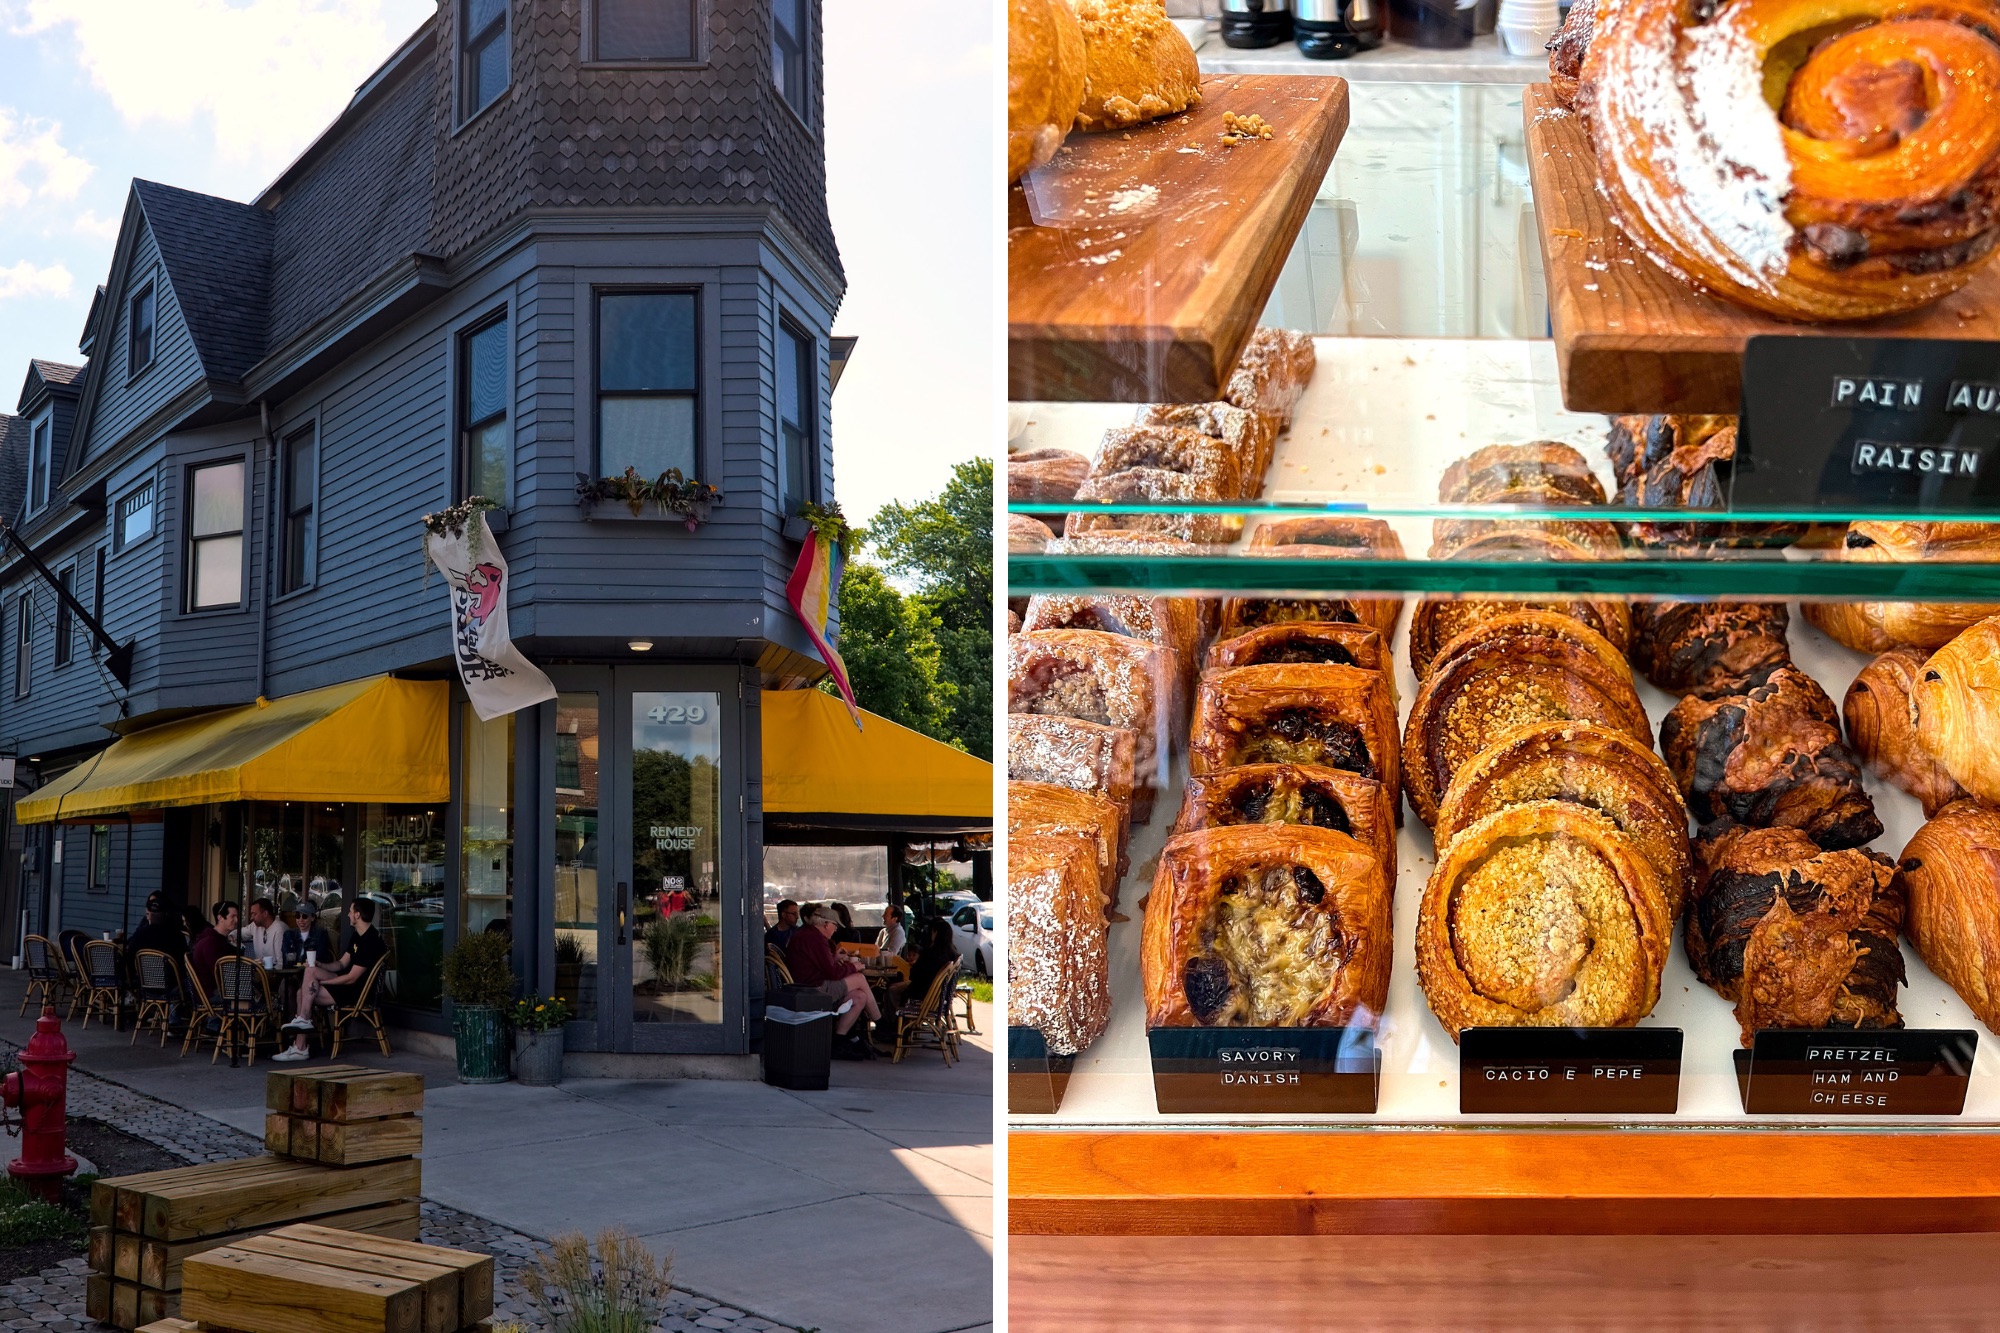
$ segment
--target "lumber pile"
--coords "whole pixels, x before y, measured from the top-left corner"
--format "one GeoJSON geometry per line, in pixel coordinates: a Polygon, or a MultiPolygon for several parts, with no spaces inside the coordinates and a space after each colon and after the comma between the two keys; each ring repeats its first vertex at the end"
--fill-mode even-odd
{"type": "MultiPolygon", "coordinates": [[[[86,1311],[91,1317],[129,1330],[181,1315],[191,1260],[302,1223],[387,1243],[414,1243],[420,1228],[421,1076],[336,1065],[307,1072],[275,1071],[267,1081],[267,1148],[281,1136],[286,1148],[257,1157],[100,1180],[93,1184],[86,1311]]],[[[218,1326],[253,1333],[248,1324],[218,1326]]]]}

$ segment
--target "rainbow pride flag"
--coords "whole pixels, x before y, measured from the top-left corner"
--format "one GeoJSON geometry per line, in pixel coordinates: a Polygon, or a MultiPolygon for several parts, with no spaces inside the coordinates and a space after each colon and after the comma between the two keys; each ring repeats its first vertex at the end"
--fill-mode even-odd
{"type": "Polygon", "coordinates": [[[788,601],[828,668],[858,730],[862,729],[861,713],[852,690],[844,662],[827,637],[831,611],[838,605],[838,590],[844,562],[838,547],[826,536],[815,531],[809,534],[787,586],[788,601]]]}

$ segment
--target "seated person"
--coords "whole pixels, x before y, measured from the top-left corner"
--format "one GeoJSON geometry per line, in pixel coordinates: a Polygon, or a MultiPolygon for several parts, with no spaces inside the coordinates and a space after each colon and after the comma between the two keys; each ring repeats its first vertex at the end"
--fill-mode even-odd
{"type": "Polygon", "coordinates": [[[939,973],[959,960],[951,926],[945,919],[939,918],[930,921],[923,931],[921,943],[912,962],[909,981],[892,983],[890,989],[890,1022],[906,1000],[922,1000],[939,973]]]}
{"type": "Polygon", "coordinates": [[[867,1058],[867,1048],[852,1030],[864,1015],[872,1021],[879,1020],[881,1012],[857,962],[838,956],[831,943],[838,928],[838,918],[829,906],[816,904],[807,914],[805,923],[793,935],[787,950],[787,966],[797,985],[816,987],[836,1003],[851,999],[854,1006],[837,1018],[835,1051],[844,1058],[867,1058]]]}
{"type": "Polygon", "coordinates": [[[148,895],[143,920],[130,934],[126,954],[128,979],[135,988],[139,982],[137,956],[140,951],[150,949],[166,954],[171,961],[170,985],[178,991],[181,979],[182,961],[187,955],[187,942],[173,911],[159,891],[148,895]]]}
{"type": "Polygon", "coordinates": [[[213,907],[214,926],[205,930],[189,945],[188,956],[202,987],[210,996],[214,995],[217,984],[217,966],[220,960],[236,954],[237,949],[231,938],[239,926],[239,910],[234,902],[221,902],[213,907]]]}
{"type": "Polygon", "coordinates": [[[281,960],[284,926],[280,920],[274,903],[269,897],[261,897],[249,904],[250,923],[234,933],[234,941],[248,948],[248,956],[260,962],[271,959],[274,964],[281,960]]]}
{"type": "Polygon", "coordinates": [[[850,909],[846,903],[836,900],[827,904],[836,915],[839,927],[834,939],[834,943],[864,943],[863,933],[854,926],[850,909]]]}
{"type": "Polygon", "coordinates": [[[323,963],[334,957],[330,943],[317,915],[309,905],[302,904],[293,914],[293,924],[285,932],[281,942],[281,960],[286,967],[304,963],[308,953],[313,953],[317,962],[323,963]]]}
{"type": "Polygon", "coordinates": [[[901,909],[887,908],[885,912],[880,950],[884,956],[897,955],[904,951],[907,941],[901,909]]]}
{"type": "Polygon", "coordinates": [[[780,954],[784,954],[794,933],[799,927],[800,917],[800,906],[795,900],[785,899],[778,904],[776,924],[768,927],[765,933],[766,948],[776,948],[780,954]]]}
{"type": "Polygon", "coordinates": [[[353,932],[353,946],[334,962],[309,968],[300,985],[296,1015],[282,1030],[296,1034],[293,1046],[272,1056],[278,1062],[297,1062],[309,1058],[308,1036],[314,1028],[311,1016],[314,1008],[354,1004],[371,969],[387,955],[387,946],[374,926],[375,904],[367,898],[356,898],[349,906],[348,913],[353,932]]]}

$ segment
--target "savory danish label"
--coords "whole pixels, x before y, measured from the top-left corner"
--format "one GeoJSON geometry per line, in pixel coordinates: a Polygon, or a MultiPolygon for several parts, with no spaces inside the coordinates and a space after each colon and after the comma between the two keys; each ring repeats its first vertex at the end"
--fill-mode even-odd
{"type": "Polygon", "coordinates": [[[1765,1030],[1756,1033],[1752,1050],[1735,1052],[1740,1091],[1747,1114],[1902,1116],[1955,1115],[1962,1113],[1978,1037],[1973,1030],[1888,1029],[1884,1030],[1765,1030]]]}
{"type": "Polygon", "coordinates": [[[1466,1114],[1671,1114],[1677,1111],[1683,1039],[1679,1028],[1467,1027],[1460,1035],[1460,1111],[1466,1114]]]}
{"type": "Polygon", "coordinates": [[[1369,1028],[1291,1028],[1151,1028],[1148,1034],[1157,1105],[1162,1113],[1370,1113],[1376,1109],[1381,1057],[1369,1028]]]}

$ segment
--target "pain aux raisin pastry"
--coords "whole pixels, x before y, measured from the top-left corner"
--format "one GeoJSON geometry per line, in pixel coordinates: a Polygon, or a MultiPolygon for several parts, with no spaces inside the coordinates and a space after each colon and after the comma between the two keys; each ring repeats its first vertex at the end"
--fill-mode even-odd
{"type": "Polygon", "coordinates": [[[1304,825],[1346,833],[1374,851],[1382,865],[1387,882],[1394,885],[1396,861],[1394,809],[1382,783],[1351,772],[1304,764],[1248,764],[1190,777],[1175,833],[1242,824],[1304,825]]]}
{"type": "Polygon", "coordinates": [[[1646,679],[1666,693],[1710,698],[1741,693],[1766,681],[1775,669],[1792,664],[1788,638],[1789,615],[1783,603],[1745,602],[1640,602],[1632,606],[1633,625],[1632,662],[1646,679]]]}
{"type": "Polygon", "coordinates": [[[1177,725],[1185,716],[1198,663],[1201,629],[1192,599],[1125,595],[1093,595],[1043,594],[1030,598],[1022,619],[1023,631],[1070,629],[1096,630],[1144,640],[1163,649],[1171,666],[1174,685],[1171,714],[1177,725]]]}
{"type": "Polygon", "coordinates": [[[1927,658],[1911,690],[1917,742],[1968,794],[1981,801],[2000,806],[2000,681],[2000,617],[1979,622],[1927,658]]]}
{"type": "Polygon", "coordinates": [[[1172,688],[1172,668],[1162,650],[1142,640],[1091,630],[1051,630],[1013,635],[1007,640],[1008,712],[1060,716],[1127,730],[1133,734],[1135,774],[1132,820],[1147,823],[1166,762],[1170,738],[1164,709],[1172,688]]]}
{"type": "Polygon", "coordinates": [[[1122,825],[1120,813],[1110,800],[1065,787],[1049,784],[1009,780],[1006,795],[1008,835],[1031,833],[1083,834],[1090,839],[1100,894],[1107,913],[1116,903],[1122,869],[1119,849],[1122,825]]]}
{"type": "Polygon", "coordinates": [[[1108,926],[1081,839],[1073,835],[1010,835],[1008,842],[1008,1022],[1040,1031],[1052,1053],[1071,1056],[1085,1049],[1103,1033],[1111,1013],[1108,926]]]}
{"type": "Polygon", "coordinates": [[[1448,847],[1460,832],[1500,809],[1538,801],[1558,801],[1586,808],[1608,819],[1657,870],[1671,919],[1677,919],[1694,875],[1686,808],[1669,770],[1647,744],[1624,731],[1584,722],[1550,721],[1511,729],[1460,767],[1438,811],[1433,833],[1438,848],[1448,847]]]}
{"type": "Polygon", "coordinates": [[[1403,778],[1412,809],[1426,826],[1434,825],[1441,802],[1462,766],[1517,727],[1548,721],[1584,721],[1619,730],[1650,746],[1651,727],[1622,656],[1607,640],[1569,619],[1545,613],[1520,613],[1492,626],[1476,626],[1443,649],[1412,705],[1403,740],[1403,778]]]}
{"type": "Polygon", "coordinates": [[[1317,364],[1312,337],[1303,333],[1262,327],[1255,329],[1224,385],[1223,398],[1236,407],[1270,414],[1278,419],[1281,429],[1289,429],[1298,399],[1303,395],[1317,364]]]}
{"type": "MultiPolygon", "coordinates": [[[[1388,523],[1377,519],[1318,516],[1268,521],[1254,529],[1246,552],[1253,556],[1293,559],[1403,560],[1403,544],[1388,523]]],[[[1228,637],[1257,626],[1295,622],[1340,622],[1366,625],[1388,639],[1393,636],[1403,603],[1399,596],[1361,597],[1299,595],[1294,597],[1243,597],[1226,599],[1223,604],[1221,632],[1228,637]]]]}
{"type": "Polygon", "coordinates": [[[1468,1026],[1620,1027],[1634,1025],[1655,1007],[1673,930],[1668,895],[1659,872],[1617,824],[1592,810],[1564,801],[1534,801],[1502,808],[1464,827],[1442,851],[1421,899],[1416,935],[1417,976],[1432,1011],[1455,1042],[1468,1026]]]}
{"type": "MultiPolygon", "coordinates": [[[[1622,655],[1630,644],[1630,609],[1624,600],[1612,597],[1571,596],[1528,600],[1499,597],[1457,597],[1432,595],[1420,599],[1413,610],[1409,630],[1409,649],[1412,669],[1420,681],[1429,674],[1434,660],[1445,643],[1480,621],[1525,610],[1548,612],[1572,618],[1607,639],[1622,655]]],[[[1592,549],[1562,537],[1538,531],[1507,530],[1472,539],[1452,553],[1453,561],[1591,561],[1599,557],[1592,549]]]]}
{"type": "Polygon", "coordinates": [[[1903,851],[1895,879],[1906,905],[1905,931],[1925,964],[1954,990],[1988,1029],[2000,1033],[2000,811],[1968,799],[1951,803],[1921,827],[1903,851]]]}
{"type": "Polygon", "coordinates": [[[1243,764],[1286,763],[1330,767],[1380,781],[1394,803],[1400,788],[1400,760],[1396,744],[1396,716],[1378,672],[1333,665],[1277,664],[1205,672],[1199,686],[1188,750],[1189,773],[1198,776],[1243,764]]]}
{"type": "Polygon", "coordinates": [[[1120,874],[1126,867],[1135,777],[1133,733],[1127,729],[1105,726],[1066,717],[1016,713],[1008,715],[1007,777],[1011,780],[1060,786],[1110,801],[1120,812],[1120,874]]]}
{"type": "Polygon", "coordinates": [[[1258,497],[1274,456],[1276,439],[1282,427],[1278,415],[1218,401],[1208,403],[1149,405],[1139,408],[1134,425],[1188,428],[1224,442],[1235,456],[1243,482],[1244,498],[1258,497]]]}
{"type": "Polygon", "coordinates": [[[1356,839],[1330,829],[1260,823],[1201,829],[1171,838],[1161,856],[1143,926],[1141,958],[1148,1027],[1373,1027],[1387,1003],[1392,948],[1391,891],[1376,856],[1356,839]]]}
{"type": "Polygon", "coordinates": [[[1837,707],[1812,678],[1790,666],[1773,671],[1765,683],[1745,692],[1709,700],[1688,696],[1660,724],[1661,750],[1696,820],[1706,824],[1725,818],[1753,828],[1796,827],[1822,848],[1836,849],[1860,846],[1881,835],[1884,829],[1863,783],[1859,760],[1842,740],[1837,707]]]}
{"type": "MultiPolygon", "coordinates": [[[[1439,504],[1457,506],[1507,505],[1537,509],[1572,509],[1605,504],[1605,491],[1582,455],[1570,446],[1549,440],[1527,444],[1486,446],[1448,466],[1438,487],[1439,504]]],[[[1430,559],[1443,559],[1474,538],[1498,532],[1525,529],[1550,533],[1611,556],[1622,544],[1617,528],[1612,523],[1575,519],[1441,518],[1434,520],[1430,559]]]]}
{"type": "MultiPolygon", "coordinates": [[[[1871,563],[1984,563],[2000,560],[2000,534],[1991,523],[1858,522],[1851,525],[1841,544],[1840,557],[1843,561],[1871,563]]],[[[1941,648],[1974,623],[2000,612],[2000,604],[1933,602],[1888,602],[1864,604],[1866,617],[1893,644],[1928,649],[1941,648]]]]}
{"type": "Polygon", "coordinates": [[[1078,488],[1090,472],[1090,460],[1079,453],[1054,447],[1039,447],[1009,452],[1006,463],[1009,502],[1066,502],[1074,499],[1078,488]]]}
{"type": "MultiPolygon", "coordinates": [[[[1658,421],[1696,423],[1684,432],[1696,441],[1679,447],[1621,482],[1619,502],[1627,507],[1688,510],[1727,509],[1737,445],[1737,427],[1731,417],[1667,417],[1658,421]],[[1731,423],[1711,431],[1706,427],[1717,420],[1731,423]]],[[[1805,534],[1803,523],[1733,523],[1699,519],[1663,519],[1629,524],[1628,532],[1635,545],[1653,550],[1695,553],[1716,548],[1761,548],[1787,546],[1805,534]]]]}
{"type": "Polygon", "coordinates": [[[1697,977],[1734,1003],[1744,1047],[1750,1047],[1759,1029],[1901,1028],[1896,991],[1907,979],[1897,939],[1904,918],[1903,899],[1889,858],[1863,849],[1823,850],[1797,829],[1727,826],[1700,841],[1702,875],[1687,917],[1686,948],[1697,977]]]}
{"type": "Polygon", "coordinates": [[[1373,629],[1358,623],[1325,621],[1290,621],[1247,629],[1209,647],[1205,665],[1210,671],[1242,666],[1291,663],[1344,665],[1379,671],[1393,706],[1397,703],[1393,657],[1385,637],[1373,629]]]}
{"type": "Polygon", "coordinates": [[[1850,685],[1841,710],[1849,742],[1869,771],[1921,802],[1927,818],[1966,794],[1946,768],[1919,744],[1910,699],[1930,654],[1911,648],[1895,648],[1879,656],[1863,667],[1850,685]]]}

